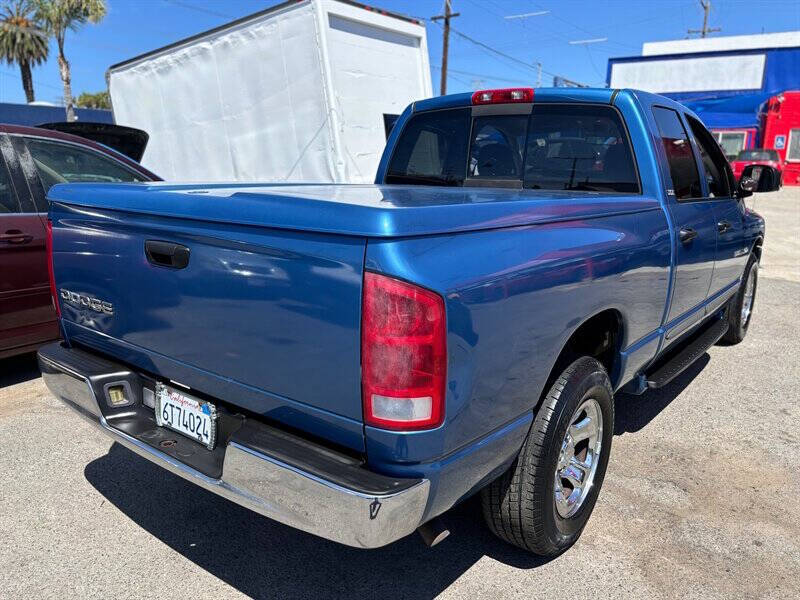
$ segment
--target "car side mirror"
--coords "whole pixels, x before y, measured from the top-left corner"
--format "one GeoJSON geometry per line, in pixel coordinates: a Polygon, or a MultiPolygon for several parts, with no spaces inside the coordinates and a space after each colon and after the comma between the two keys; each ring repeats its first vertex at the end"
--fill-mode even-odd
{"type": "Polygon", "coordinates": [[[751,196],[754,192],[765,193],[779,190],[781,186],[780,175],[776,168],[764,165],[748,165],[743,170],[739,183],[739,192],[741,197],[751,196]]]}
{"type": "Polygon", "coordinates": [[[758,186],[758,182],[751,177],[742,175],[739,181],[738,186],[738,194],[740,198],[750,197],[756,190],[758,186]]]}

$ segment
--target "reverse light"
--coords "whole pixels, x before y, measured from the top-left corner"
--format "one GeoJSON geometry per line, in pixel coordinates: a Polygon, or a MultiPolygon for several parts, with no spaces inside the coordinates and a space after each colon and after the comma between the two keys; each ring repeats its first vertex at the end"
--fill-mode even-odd
{"type": "Polygon", "coordinates": [[[438,294],[415,285],[368,271],[364,277],[362,317],[362,389],[365,424],[377,427],[396,430],[417,430],[437,427],[444,419],[446,368],[447,361],[444,300],[438,294]]]}
{"type": "Polygon", "coordinates": [[[48,271],[51,299],[58,318],[61,318],[60,306],[57,295],[54,274],[53,249],[53,242],[52,223],[50,219],[48,219],[46,225],[46,248],[48,271]]]}
{"type": "Polygon", "coordinates": [[[480,90],[473,93],[471,101],[473,105],[513,103],[522,102],[532,102],[534,98],[534,88],[503,88],[505,89],[484,90],[480,90]]]}

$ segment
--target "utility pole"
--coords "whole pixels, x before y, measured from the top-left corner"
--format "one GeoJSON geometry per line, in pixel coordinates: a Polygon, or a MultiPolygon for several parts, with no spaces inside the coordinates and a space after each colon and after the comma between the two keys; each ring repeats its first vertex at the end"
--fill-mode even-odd
{"type": "Polygon", "coordinates": [[[432,17],[432,21],[444,20],[443,33],[443,45],[441,71],[440,95],[445,95],[446,93],[448,56],[449,44],[450,20],[452,18],[460,16],[460,13],[451,13],[451,0],[445,0],[445,7],[444,14],[432,17]]]}
{"type": "Polygon", "coordinates": [[[699,0],[704,12],[704,17],[702,29],[691,29],[686,32],[689,34],[699,33],[702,38],[705,38],[710,33],[722,31],[720,27],[712,28],[708,28],[708,20],[711,7],[711,0],[699,0]]]}

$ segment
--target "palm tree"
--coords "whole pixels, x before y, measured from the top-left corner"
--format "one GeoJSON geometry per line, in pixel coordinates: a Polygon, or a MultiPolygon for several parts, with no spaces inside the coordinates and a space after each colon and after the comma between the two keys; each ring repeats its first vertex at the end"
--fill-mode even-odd
{"type": "Polygon", "coordinates": [[[19,65],[22,82],[26,97],[28,103],[35,101],[35,96],[31,71],[31,67],[42,63],[47,59],[49,47],[47,33],[41,28],[32,15],[34,8],[28,0],[16,0],[16,2],[4,2],[0,16],[0,58],[10,65],[15,63],[19,65]]]}
{"type": "Polygon", "coordinates": [[[36,16],[46,27],[49,34],[55,38],[58,46],[58,61],[60,73],[64,89],[64,98],[67,121],[75,121],[73,97],[72,98],[70,66],[64,52],[65,35],[68,30],[75,31],[88,22],[97,23],[105,16],[107,9],[105,0],[34,0],[36,8],[36,16]]]}

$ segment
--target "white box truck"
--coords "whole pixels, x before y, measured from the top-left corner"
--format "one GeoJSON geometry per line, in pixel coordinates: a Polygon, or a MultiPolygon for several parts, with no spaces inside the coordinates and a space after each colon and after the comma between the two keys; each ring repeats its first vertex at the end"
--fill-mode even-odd
{"type": "Polygon", "coordinates": [[[171,180],[372,183],[386,139],[385,124],[412,102],[432,95],[425,26],[416,20],[345,0],[294,0],[114,65],[107,74],[115,122],[148,131],[151,139],[141,162],[165,179],[171,180]]]}

